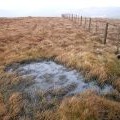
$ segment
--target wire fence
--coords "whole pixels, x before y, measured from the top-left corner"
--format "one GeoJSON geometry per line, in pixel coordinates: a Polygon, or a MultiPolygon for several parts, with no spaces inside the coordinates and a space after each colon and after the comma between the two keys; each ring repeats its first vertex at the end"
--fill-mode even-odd
{"type": "Polygon", "coordinates": [[[102,38],[103,44],[106,44],[110,42],[111,43],[116,46],[117,46],[117,50],[119,51],[120,41],[120,23],[112,23],[109,21],[105,19],[99,18],[90,18],[77,15],[73,14],[62,14],[62,16],[63,18],[71,20],[73,22],[83,29],[87,31],[100,37],[101,40],[102,38]]]}

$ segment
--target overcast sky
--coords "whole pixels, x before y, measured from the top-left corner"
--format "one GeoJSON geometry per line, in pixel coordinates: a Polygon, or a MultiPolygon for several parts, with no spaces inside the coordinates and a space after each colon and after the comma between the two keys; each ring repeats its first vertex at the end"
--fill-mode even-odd
{"type": "Polygon", "coordinates": [[[44,14],[48,14],[53,12],[53,14],[56,13],[64,12],[66,11],[79,9],[83,8],[94,7],[120,7],[120,0],[0,0],[0,15],[3,15],[8,13],[8,15],[10,11],[17,15],[32,15],[40,13],[41,15],[44,14]],[[1,13],[4,12],[7,11],[7,13],[1,13]]]}

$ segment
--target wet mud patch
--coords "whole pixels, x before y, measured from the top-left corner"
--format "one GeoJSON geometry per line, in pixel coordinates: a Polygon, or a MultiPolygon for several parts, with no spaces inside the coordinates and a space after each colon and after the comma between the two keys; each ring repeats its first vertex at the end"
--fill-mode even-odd
{"type": "Polygon", "coordinates": [[[37,101],[36,95],[37,97],[36,93],[41,93],[45,94],[43,96],[50,100],[50,99],[57,98],[61,99],[66,96],[70,96],[73,95],[78,94],[86,90],[91,89],[95,91],[100,94],[106,94],[112,92],[113,90],[112,86],[106,84],[103,86],[102,87],[98,86],[96,82],[90,82],[86,83],[83,76],[78,72],[76,70],[72,70],[62,65],[56,63],[56,62],[49,60],[42,60],[38,61],[34,61],[26,63],[26,62],[21,63],[17,63],[10,66],[6,69],[8,73],[13,73],[13,72],[19,76],[25,79],[26,79],[31,76],[34,82],[33,84],[25,88],[24,91],[30,95],[32,99],[36,99],[37,101]]]}

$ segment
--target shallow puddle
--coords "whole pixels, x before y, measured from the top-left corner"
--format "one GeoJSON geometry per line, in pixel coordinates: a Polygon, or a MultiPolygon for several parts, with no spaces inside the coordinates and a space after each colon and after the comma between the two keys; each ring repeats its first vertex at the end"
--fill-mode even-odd
{"type": "Polygon", "coordinates": [[[63,96],[67,96],[80,93],[88,89],[91,89],[96,91],[101,94],[105,94],[110,92],[113,90],[112,86],[108,85],[104,85],[102,88],[98,86],[95,82],[91,82],[87,83],[85,82],[83,76],[75,70],[72,70],[67,68],[52,61],[40,61],[38,62],[32,62],[28,64],[21,64],[15,67],[16,66],[12,66],[9,70],[9,72],[14,72],[18,74],[18,75],[23,77],[24,78],[33,77],[33,78],[35,82],[34,84],[30,86],[25,89],[26,91],[32,94],[34,94],[35,91],[40,91],[45,92],[51,95],[55,95],[63,97],[63,96]]]}

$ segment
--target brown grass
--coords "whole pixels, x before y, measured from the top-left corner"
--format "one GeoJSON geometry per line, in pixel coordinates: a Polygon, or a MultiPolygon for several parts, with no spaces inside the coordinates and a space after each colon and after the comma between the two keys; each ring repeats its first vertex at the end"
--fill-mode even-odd
{"type": "Polygon", "coordinates": [[[58,119],[69,120],[102,120],[104,119],[109,120],[119,120],[120,116],[120,103],[112,100],[108,100],[90,92],[91,93],[84,93],[79,96],[74,96],[76,97],[66,99],[60,106],[60,111],[58,106],[52,110],[51,109],[41,112],[38,105],[36,110],[31,102],[26,97],[19,88],[20,84],[26,86],[33,83],[32,78],[25,80],[21,78],[14,74],[9,74],[4,71],[4,68],[8,65],[16,62],[20,62],[26,60],[34,60],[42,58],[54,58],[54,60],[63,64],[69,67],[76,69],[82,73],[85,77],[87,81],[96,80],[100,84],[108,83],[112,85],[116,90],[119,95],[120,89],[120,62],[115,55],[116,47],[110,42],[106,45],[102,45],[101,39],[95,36],[92,36],[88,33],[73,25],[70,21],[60,18],[20,18],[16,20],[14,19],[9,20],[9,19],[2,20],[2,25],[4,26],[0,30],[0,93],[0,119],[9,120],[23,119],[28,120],[38,119],[45,120],[53,119],[60,120],[58,119]],[[9,24],[6,28],[6,23],[9,24]],[[59,118],[59,113],[62,118],[59,118]]]}
{"type": "Polygon", "coordinates": [[[6,107],[4,103],[2,94],[0,92],[0,117],[1,119],[3,115],[4,116],[7,112],[7,111],[6,107]]]}
{"type": "Polygon", "coordinates": [[[73,96],[75,97],[65,99],[62,103],[60,107],[60,112],[62,120],[119,120],[120,118],[120,108],[119,103],[108,100],[104,99],[106,98],[98,97],[94,92],[86,91],[86,92],[81,94],[78,96],[73,96]]]}

